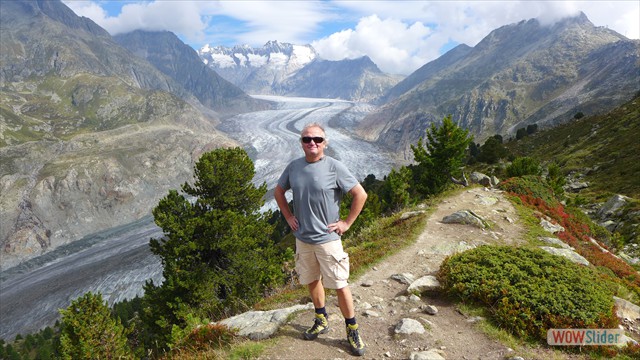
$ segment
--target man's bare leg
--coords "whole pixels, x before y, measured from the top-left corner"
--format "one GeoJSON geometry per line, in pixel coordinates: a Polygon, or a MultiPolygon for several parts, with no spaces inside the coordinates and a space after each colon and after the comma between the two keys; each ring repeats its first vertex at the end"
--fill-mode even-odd
{"type": "Polygon", "coordinates": [[[315,308],[323,308],[325,305],[325,291],[322,283],[319,279],[309,284],[308,287],[311,298],[315,308]]]}
{"type": "Polygon", "coordinates": [[[349,319],[355,317],[355,313],[352,294],[348,285],[343,288],[336,290],[340,309],[345,319],[349,319]]]}

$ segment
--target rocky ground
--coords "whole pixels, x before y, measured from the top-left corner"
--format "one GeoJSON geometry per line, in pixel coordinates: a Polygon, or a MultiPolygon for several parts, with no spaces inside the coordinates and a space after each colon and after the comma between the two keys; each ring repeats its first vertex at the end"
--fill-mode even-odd
{"type": "MultiPolygon", "coordinates": [[[[489,337],[478,329],[478,322],[485,321],[461,312],[456,303],[434,293],[429,296],[416,297],[407,293],[409,278],[419,278],[436,273],[445,257],[455,252],[483,244],[517,244],[522,237],[523,231],[513,206],[499,191],[482,188],[471,188],[449,198],[441,203],[429,217],[427,225],[415,244],[391,256],[351,283],[361,335],[367,344],[365,359],[516,359],[520,356],[527,359],[566,359],[581,358],[542,348],[512,349],[496,340],[489,337]],[[469,225],[442,223],[443,218],[457,211],[469,209],[493,225],[490,231],[469,225]],[[433,315],[428,313],[426,308],[435,308],[438,312],[433,315]],[[405,324],[400,331],[408,333],[398,333],[400,323],[405,324]],[[411,329],[410,324],[423,326],[411,329]]],[[[337,300],[334,296],[328,298],[327,305],[329,315],[330,331],[314,341],[304,341],[300,333],[312,324],[313,312],[311,307],[293,314],[275,335],[272,344],[262,355],[261,359],[332,359],[351,358],[345,338],[344,323],[337,304],[337,300]]]]}

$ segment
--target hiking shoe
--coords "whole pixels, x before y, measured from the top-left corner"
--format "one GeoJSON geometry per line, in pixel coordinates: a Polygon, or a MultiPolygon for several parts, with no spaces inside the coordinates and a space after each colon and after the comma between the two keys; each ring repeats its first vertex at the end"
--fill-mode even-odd
{"type": "Polygon", "coordinates": [[[352,353],[356,356],[363,356],[365,352],[365,345],[359,335],[358,330],[358,325],[356,324],[354,325],[347,325],[346,328],[347,334],[347,338],[352,353]]]}
{"type": "Polygon", "coordinates": [[[319,334],[323,334],[327,332],[329,328],[327,318],[322,314],[315,314],[314,324],[302,334],[305,340],[315,340],[319,334]]]}

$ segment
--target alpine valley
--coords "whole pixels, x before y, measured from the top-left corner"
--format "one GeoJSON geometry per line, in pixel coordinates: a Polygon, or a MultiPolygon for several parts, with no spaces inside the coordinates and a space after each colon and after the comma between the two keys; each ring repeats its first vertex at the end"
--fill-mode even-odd
{"type": "MultiPolygon", "coordinates": [[[[603,114],[632,99],[640,90],[640,40],[631,40],[607,28],[594,26],[584,14],[543,27],[535,18],[495,29],[474,47],[460,45],[406,77],[384,73],[367,57],[337,61],[322,60],[311,46],[270,41],[261,48],[206,46],[196,52],[172,33],[139,31],[113,36],[87,18],[77,16],[61,2],[16,0],[1,2],[0,23],[0,269],[5,275],[20,265],[89,236],[147,219],[160,198],[193,178],[193,166],[202,153],[219,147],[244,146],[259,167],[266,166],[260,155],[269,150],[260,147],[277,132],[295,134],[312,111],[334,135],[336,156],[344,149],[367,149],[348,161],[361,165],[369,160],[371,150],[377,153],[371,165],[362,165],[359,170],[382,176],[393,166],[411,161],[410,144],[415,144],[429,126],[450,114],[456,124],[470,130],[478,143],[496,134],[513,137],[517,129],[533,124],[547,129],[572,121],[574,113],[603,114]],[[271,111],[285,111],[293,117],[271,133],[269,124],[259,124],[271,111]],[[317,98],[311,111],[276,99],[280,97],[317,98]],[[256,129],[250,138],[242,135],[241,129],[256,129]],[[331,109],[330,117],[321,117],[323,108],[331,109]]],[[[276,169],[270,169],[271,178],[255,180],[272,182],[276,169]]],[[[13,335],[21,329],[9,329],[4,333],[13,335]]]]}

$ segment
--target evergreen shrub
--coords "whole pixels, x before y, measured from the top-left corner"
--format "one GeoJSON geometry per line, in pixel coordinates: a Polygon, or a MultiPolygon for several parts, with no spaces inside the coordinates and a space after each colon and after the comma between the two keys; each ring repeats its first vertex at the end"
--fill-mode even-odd
{"type": "Polygon", "coordinates": [[[506,168],[506,173],[508,177],[517,177],[527,175],[541,175],[541,170],[540,163],[535,159],[528,157],[518,157],[513,160],[513,163],[506,168]]]}
{"type": "Polygon", "coordinates": [[[599,277],[592,269],[572,263],[563,257],[550,254],[540,249],[519,248],[507,246],[482,246],[448,257],[443,263],[438,276],[446,292],[467,301],[478,302],[487,306],[498,325],[516,335],[535,340],[545,340],[548,328],[617,328],[617,319],[614,312],[614,303],[611,291],[599,281],[593,281],[599,277]]]}

